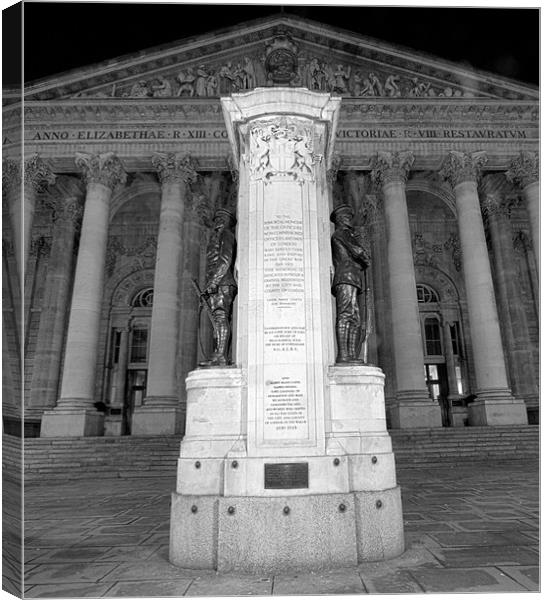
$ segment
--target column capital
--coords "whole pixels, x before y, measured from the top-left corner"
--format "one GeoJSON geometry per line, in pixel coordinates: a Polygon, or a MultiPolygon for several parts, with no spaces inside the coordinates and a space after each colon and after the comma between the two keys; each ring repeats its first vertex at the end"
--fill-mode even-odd
{"type": "Polygon", "coordinates": [[[511,182],[516,184],[522,189],[531,184],[539,181],[539,156],[537,152],[521,151],[519,155],[511,161],[510,167],[506,174],[506,178],[511,182]]]}
{"type": "Polygon", "coordinates": [[[11,159],[2,159],[2,208],[3,212],[9,212],[12,208],[12,204],[18,195],[17,190],[20,190],[21,182],[21,171],[19,161],[11,159]]]}
{"type": "Polygon", "coordinates": [[[385,185],[389,183],[400,183],[405,184],[410,170],[414,163],[415,158],[411,151],[389,152],[380,151],[372,160],[372,167],[371,176],[373,183],[377,186],[385,185]]]}
{"type": "Polygon", "coordinates": [[[24,162],[24,182],[25,186],[29,186],[36,193],[45,191],[47,187],[55,183],[56,177],[47,162],[40,158],[37,153],[24,162]]]}
{"type": "Polygon", "coordinates": [[[189,154],[171,153],[160,153],[158,152],[153,154],[151,161],[153,166],[157,170],[160,181],[162,185],[166,183],[179,182],[189,183],[193,182],[197,179],[196,162],[189,154]]]}
{"type": "Polygon", "coordinates": [[[448,155],[444,160],[439,174],[450,183],[454,187],[459,184],[465,182],[478,182],[480,176],[481,170],[487,161],[487,156],[485,151],[480,151],[471,153],[467,152],[454,151],[450,151],[448,155]]]}
{"type": "Polygon", "coordinates": [[[82,171],[85,182],[87,186],[92,183],[99,183],[113,190],[119,184],[124,184],[126,180],[127,176],[120,160],[113,152],[109,152],[100,154],[93,154],[77,152],[75,159],[76,166],[82,171]]]}
{"type": "Polygon", "coordinates": [[[517,197],[510,195],[506,179],[502,173],[485,175],[480,184],[480,202],[483,215],[486,221],[491,215],[495,215],[509,217],[511,213],[511,209],[517,204],[517,197]]]}
{"type": "Polygon", "coordinates": [[[57,178],[55,185],[48,189],[48,193],[43,199],[43,204],[47,207],[51,209],[53,222],[61,221],[64,222],[70,221],[77,226],[80,222],[83,211],[83,207],[85,192],[85,187],[80,179],[74,176],[62,175],[57,178]]]}

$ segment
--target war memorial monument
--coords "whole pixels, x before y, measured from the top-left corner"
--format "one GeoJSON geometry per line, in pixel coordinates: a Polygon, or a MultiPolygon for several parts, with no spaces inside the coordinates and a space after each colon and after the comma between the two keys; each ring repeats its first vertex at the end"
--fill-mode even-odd
{"type": "Polygon", "coordinates": [[[3,419],[5,436],[25,437],[28,473],[52,468],[54,443],[92,444],[91,456],[112,452],[99,466],[111,470],[116,449],[159,439],[181,443],[170,525],[170,561],[182,567],[242,571],[346,565],[395,557],[405,550],[401,503],[390,434],[393,430],[490,429],[539,423],[539,93],[534,87],[293,16],[281,14],[27,83],[23,104],[18,90],[3,90],[3,419]]]}

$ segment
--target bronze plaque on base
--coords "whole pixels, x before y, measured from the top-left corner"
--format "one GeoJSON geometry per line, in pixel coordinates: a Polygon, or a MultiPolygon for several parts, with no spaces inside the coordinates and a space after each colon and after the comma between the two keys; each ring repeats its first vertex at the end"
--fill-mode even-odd
{"type": "Polygon", "coordinates": [[[287,489],[308,488],[308,463],[266,463],[264,466],[264,489],[287,489]]]}

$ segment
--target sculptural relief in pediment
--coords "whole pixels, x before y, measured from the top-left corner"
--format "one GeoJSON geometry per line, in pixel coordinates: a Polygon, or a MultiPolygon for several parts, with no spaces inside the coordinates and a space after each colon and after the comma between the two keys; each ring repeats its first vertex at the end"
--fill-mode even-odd
{"type": "Polygon", "coordinates": [[[169,68],[87,91],[78,92],[75,97],[169,98],[177,97],[214,98],[259,87],[278,86],[305,87],[311,90],[332,93],[342,96],[376,98],[461,97],[489,96],[480,91],[434,78],[422,76],[415,72],[391,68],[387,65],[362,58],[336,55],[324,48],[315,49],[297,42],[286,32],[262,43],[250,46],[245,54],[233,54],[222,59],[194,61],[169,68]]]}

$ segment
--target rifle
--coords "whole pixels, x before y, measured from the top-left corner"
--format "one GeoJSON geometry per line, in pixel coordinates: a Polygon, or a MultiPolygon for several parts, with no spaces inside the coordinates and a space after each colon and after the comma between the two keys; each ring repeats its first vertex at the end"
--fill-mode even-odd
{"type": "MultiPolygon", "coordinates": [[[[216,327],[212,311],[208,302],[206,299],[208,294],[206,292],[202,292],[196,279],[191,279],[192,286],[199,300],[199,310],[198,321],[200,321],[200,317],[201,311],[204,308],[211,323],[213,328],[214,333],[216,336],[216,327]]],[[[205,356],[200,333],[199,334],[199,343],[201,350],[203,356],[205,356]]]]}
{"type": "Polygon", "coordinates": [[[365,363],[368,363],[368,349],[369,339],[372,332],[372,327],[373,323],[372,321],[371,298],[371,291],[368,285],[366,272],[364,275],[365,295],[365,313],[364,326],[361,330],[361,332],[357,356],[360,355],[360,351],[364,348],[363,355],[363,359],[365,363]]]}

